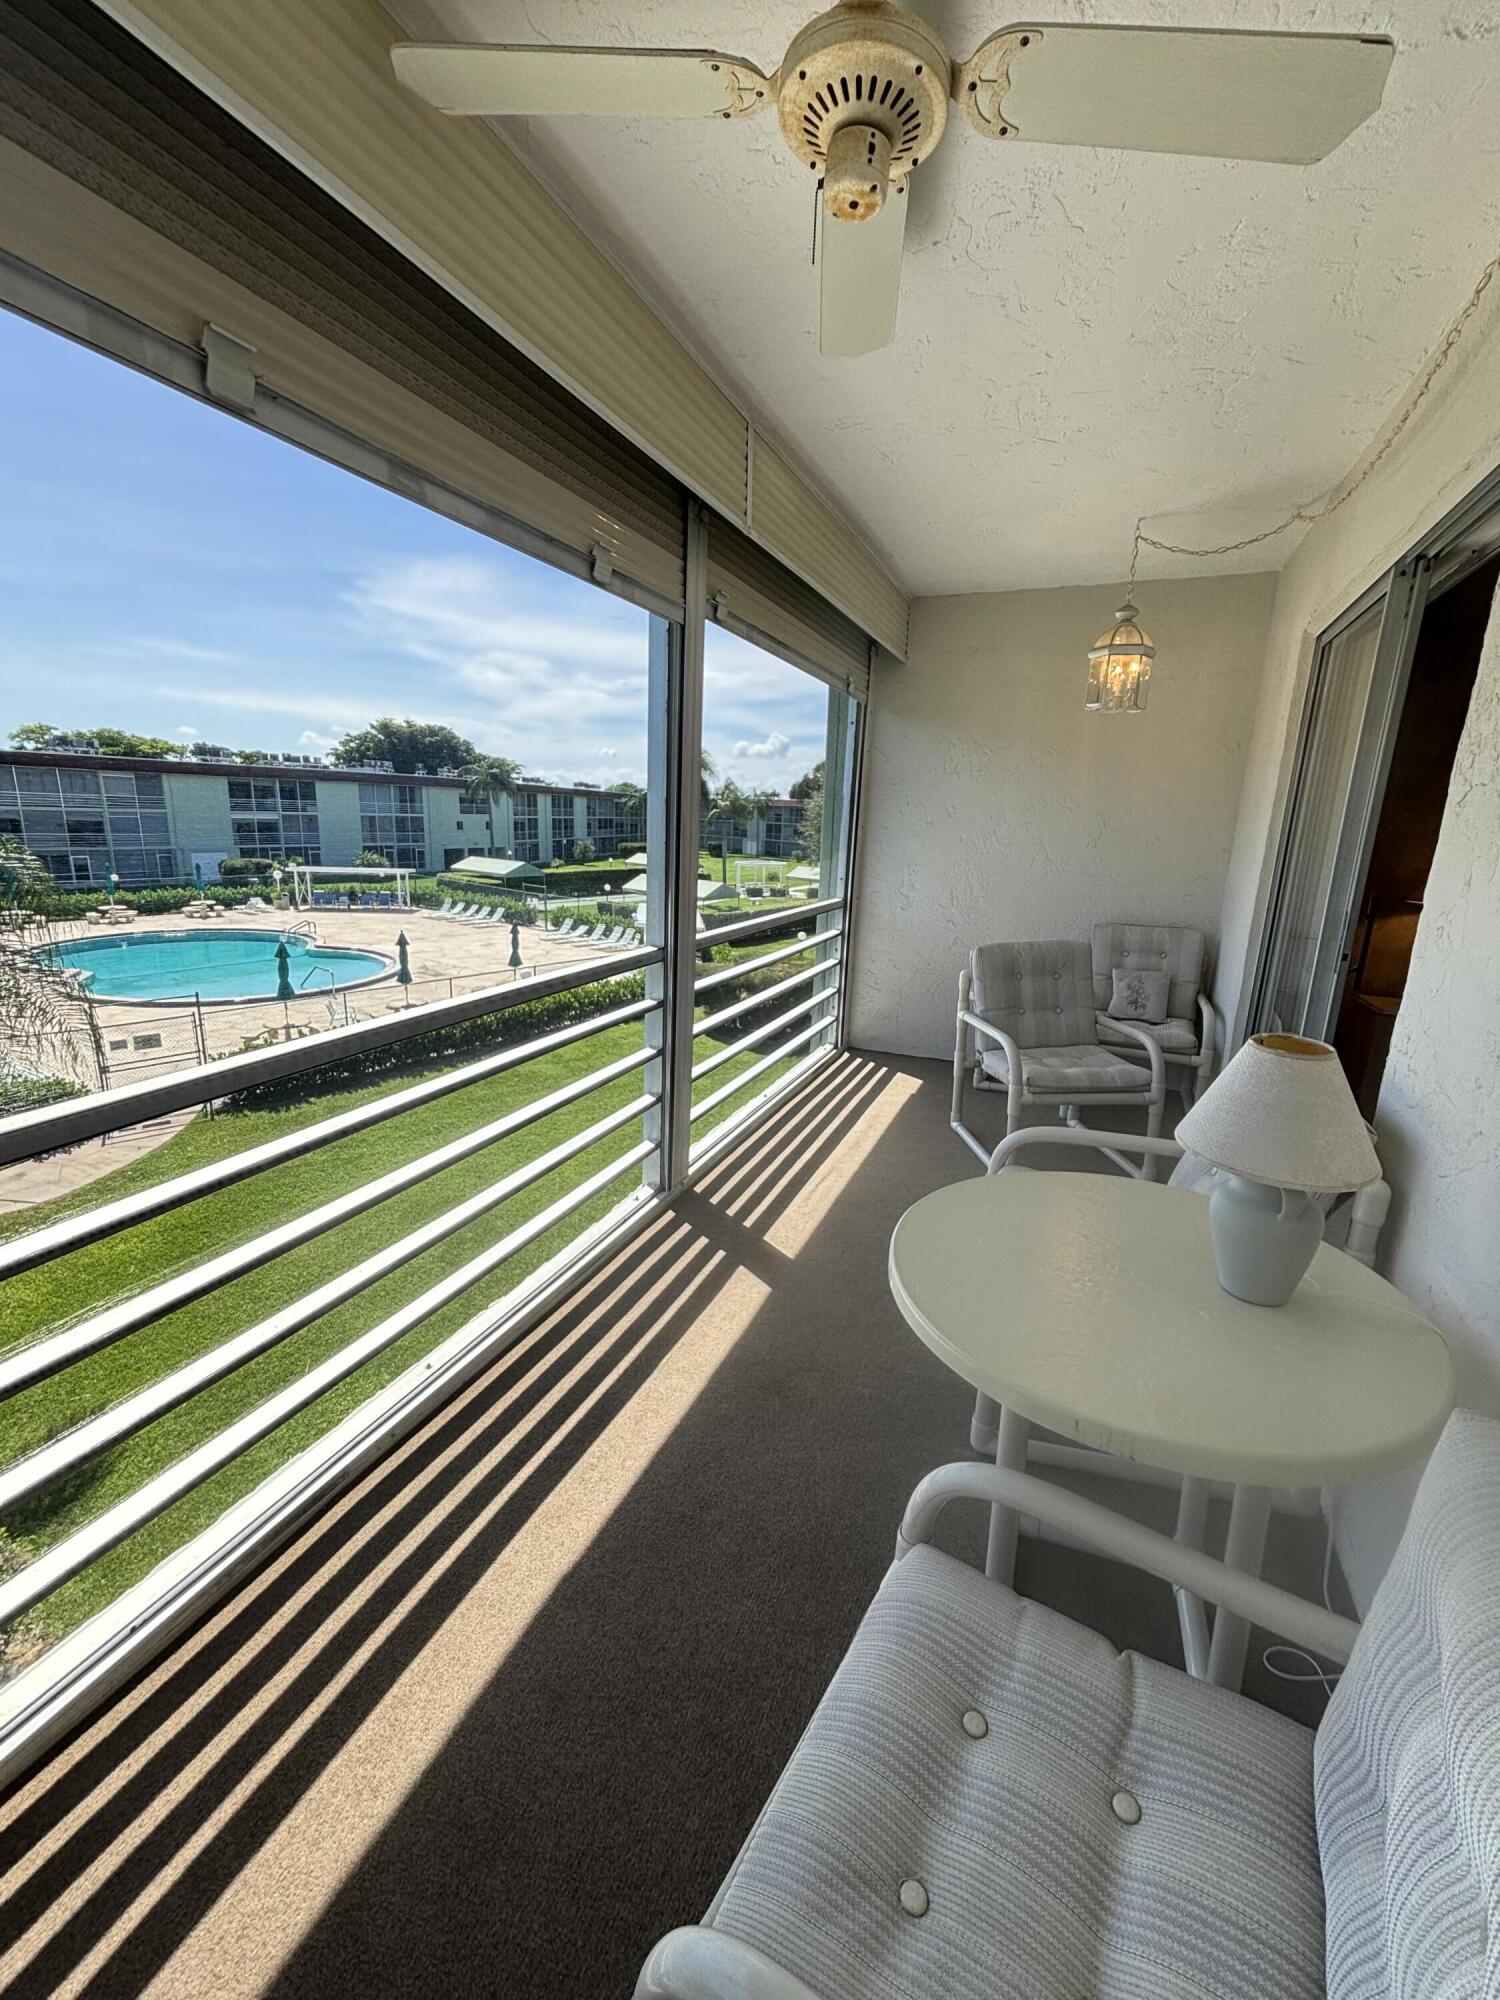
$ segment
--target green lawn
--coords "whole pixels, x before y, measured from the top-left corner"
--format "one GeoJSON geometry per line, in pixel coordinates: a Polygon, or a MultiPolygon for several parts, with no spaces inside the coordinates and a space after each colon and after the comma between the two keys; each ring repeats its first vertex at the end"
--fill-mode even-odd
{"type": "MultiPolygon", "coordinates": [[[[29,1342],[317,1205],[642,1046],[637,1022],[529,1063],[7,1281],[0,1316],[0,1352],[29,1342]]],[[[9,1401],[0,1461],[8,1463],[262,1318],[641,1094],[637,1073],[603,1089],[122,1340],[9,1401]]],[[[520,1194],[21,1506],[0,1522],[0,1573],[50,1546],[329,1355],[638,1142],[641,1127],[634,1121],[520,1194]]],[[[21,1656],[89,1616],[493,1299],[498,1299],[638,1185],[634,1168],[600,1195],[48,1598],[27,1617],[21,1656]]],[[[364,1090],[316,1096],[293,1106],[201,1116],[152,1152],[69,1199],[0,1222],[4,1236],[166,1179],[417,1080],[415,1072],[364,1090]]],[[[758,1047],[705,1080],[715,1089],[764,1054],[758,1047]]],[[[702,1129],[734,1115],[751,1092],[715,1110],[702,1129]]],[[[753,1089],[765,1089],[775,1073],[756,1078],[753,1089]]]]}

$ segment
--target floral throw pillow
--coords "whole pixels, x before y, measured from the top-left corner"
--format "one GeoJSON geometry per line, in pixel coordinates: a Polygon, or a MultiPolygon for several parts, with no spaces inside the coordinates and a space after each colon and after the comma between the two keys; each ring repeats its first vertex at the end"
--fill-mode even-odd
{"type": "Polygon", "coordinates": [[[1112,972],[1112,996],[1107,1012],[1111,1018],[1149,1024],[1161,1024],[1166,1020],[1170,988],[1170,973],[1163,971],[1129,970],[1115,967],[1112,972]]]}

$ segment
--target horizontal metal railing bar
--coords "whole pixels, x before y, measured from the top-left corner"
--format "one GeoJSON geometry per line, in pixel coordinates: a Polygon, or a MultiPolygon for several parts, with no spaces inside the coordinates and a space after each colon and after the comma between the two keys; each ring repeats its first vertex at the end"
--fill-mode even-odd
{"type": "MultiPolygon", "coordinates": [[[[10,1396],[269,1262],[321,1234],[516,1133],[553,1112],[653,1061],[657,1052],[645,1046],[404,1164],[338,1197],[83,1320],[73,1326],[0,1359],[0,1398],[10,1396]]],[[[409,1237],[381,1254],[388,1258],[416,1239],[409,1237]]]]}
{"type": "Polygon", "coordinates": [[[731,966],[722,968],[698,979],[695,985],[695,997],[735,982],[750,973],[793,956],[808,952],[843,936],[843,926],[838,926],[825,931],[812,933],[804,940],[799,940],[731,966]]]}
{"type": "MultiPolygon", "coordinates": [[[[0,1787],[9,1783],[216,1603],[357,1476],[575,1291],[578,1285],[669,1209],[672,1196],[642,1188],[572,1240],[502,1300],[483,1308],[462,1327],[218,1517],[0,1690],[0,1787]]],[[[736,1117],[693,1139],[684,1188],[716,1170],[723,1158],[749,1143],[758,1122],[817,1078],[839,1052],[826,1044],[806,1054],[762,1089],[736,1117]]]]}
{"type": "Polygon", "coordinates": [[[765,1057],[741,1072],[728,1083],[691,1107],[690,1122],[695,1123],[724,1101],[738,1093],[757,1077],[769,1070],[791,1050],[826,1032],[833,1023],[826,1021],[815,1021],[809,1027],[798,1032],[765,1057]]]}
{"type": "Polygon", "coordinates": [[[661,951],[645,947],[599,958],[537,978],[417,1006],[266,1049],[253,1050],[92,1095],[0,1119],[0,1167],[121,1128],[220,1098],[249,1087],[303,1075],[353,1055],[365,1054],[428,1033],[647,968],[661,961],[661,951]]]}
{"type": "Polygon", "coordinates": [[[837,1000],[837,986],[826,991],[818,993],[788,1009],[694,1066],[691,1075],[694,1083],[708,1076],[738,1055],[760,1044],[790,1022],[811,1013],[821,1006],[837,1000]]]}
{"type": "Polygon", "coordinates": [[[0,1278],[22,1272],[227,1186],[237,1184],[273,1166],[304,1155],[517,1066],[648,1015],[661,1003],[645,998],[541,1036],[376,1099],[159,1184],[25,1234],[0,1247],[0,1278]]]}
{"type": "Polygon", "coordinates": [[[648,1093],[607,1116],[453,1208],[209,1351],[53,1440],[0,1473],[0,1513],[108,1447],[128,1437],[263,1352],[271,1348],[505,1202],[614,1131],[642,1116],[658,1100],[648,1093]]]}
{"type": "MultiPolygon", "coordinates": [[[[838,974],[840,970],[839,959],[830,958],[766,987],[761,988],[696,1023],[693,1031],[695,1039],[713,1031],[752,1008],[768,1004],[802,985],[831,973],[838,974]]],[[[5,1268],[0,1261],[0,1272],[5,1268]]]]}
{"type": "Polygon", "coordinates": [[[270,1433],[595,1196],[657,1149],[654,1140],[644,1140],[528,1221],[171,1466],[0,1584],[0,1628],[15,1619],[270,1433]]]}
{"type": "Polygon", "coordinates": [[[723,925],[715,925],[705,934],[712,943],[732,943],[790,923],[800,923],[826,913],[844,910],[843,898],[836,897],[789,907],[739,920],[723,925]]]}

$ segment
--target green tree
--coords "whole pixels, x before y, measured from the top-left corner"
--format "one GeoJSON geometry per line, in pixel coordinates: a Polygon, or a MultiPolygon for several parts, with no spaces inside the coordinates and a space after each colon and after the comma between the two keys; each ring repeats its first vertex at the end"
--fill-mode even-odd
{"type": "Polygon", "coordinates": [[[520,765],[510,759],[476,753],[471,750],[468,759],[460,768],[460,774],[472,792],[484,797],[488,828],[488,848],[492,853],[495,848],[494,806],[496,797],[512,795],[521,774],[520,765]]]}
{"type": "MultiPolygon", "coordinates": [[[[628,781],[614,787],[619,818],[623,821],[638,822],[644,831],[647,813],[647,793],[643,787],[628,781]]],[[[632,844],[636,837],[632,835],[632,844]]]]}
{"type": "Polygon", "coordinates": [[[824,766],[821,761],[812,772],[791,787],[789,796],[800,801],[803,807],[794,842],[796,850],[805,861],[820,862],[822,847],[822,822],[824,791],[824,766]]]}
{"type": "Polygon", "coordinates": [[[55,1095],[69,1095],[69,1086],[93,1090],[102,1086],[103,1047],[88,994],[68,970],[55,964],[48,948],[50,932],[45,912],[55,887],[41,864],[15,838],[0,835],[0,923],[10,944],[31,948],[0,949],[0,1112],[37,1102],[38,1085],[60,1079],[55,1095]]]}
{"type": "MultiPolygon", "coordinates": [[[[769,790],[762,789],[746,794],[746,806],[749,819],[759,818],[762,823],[763,833],[768,830],[770,809],[775,804],[777,795],[769,790]]],[[[761,847],[764,854],[764,840],[761,847]]]]}
{"type": "Polygon", "coordinates": [[[573,840],[570,845],[570,861],[580,865],[590,863],[595,859],[596,851],[594,842],[586,838],[573,840]]]}
{"type": "Polygon", "coordinates": [[[60,731],[53,725],[43,722],[33,722],[20,725],[11,731],[9,741],[13,747],[27,749],[47,749],[60,731]]]}
{"type": "Polygon", "coordinates": [[[389,762],[397,773],[409,774],[419,770],[457,769],[478,762],[479,754],[469,740],[443,725],[386,716],[377,718],[364,729],[347,733],[331,750],[331,763],[345,769],[377,762],[389,762]]]}
{"type": "Polygon", "coordinates": [[[363,849],[356,856],[353,865],[361,867],[385,867],[390,865],[389,856],[383,850],[363,849]]]}
{"type": "Polygon", "coordinates": [[[109,755],[161,758],[175,758],[180,755],[181,745],[171,740],[139,734],[106,726],[92,728],[79,732],[96,742],[101,753],[109,755]]]}
{"type": "Polygon", "coordinates": [[[721,881],[727,881],[727,859],[731,829],[736,826],[743,828],[749,821],[751,809],[749,799],[732,778],[724,778],[707,798],[707,820],[709,828],[718,827],[718,849],[721,866],[721,881]]]}

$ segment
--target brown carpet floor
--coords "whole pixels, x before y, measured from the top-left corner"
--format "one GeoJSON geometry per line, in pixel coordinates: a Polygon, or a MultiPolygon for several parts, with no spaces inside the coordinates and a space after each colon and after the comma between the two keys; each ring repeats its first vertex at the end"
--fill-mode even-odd
{"type": "MultiPolygon", "coordinates": [[[[687,1198],[356,1487],[15,1791],[0,1809],[0,1979],[12,1995],[625,1995],[652,1940],[702,1913],[883,1575],[904,1500],[925,1470],[966,1453],[970,1394],[905,1330],[886,1291],[885,1254],[893,1222],[915,1197],[974,1169],[948,1128],[943,1066],[850,1054],[829,1067],[687,1198]]],[[[1169,1593],[1082,1556],[1040,1545],[1023,1550],[1021,1586],[1161,1658],[1178,1658],[1169,1593]]],[[[1306,1523],[1277,1523],[1279,1568],[1304,1573],[1318,1551],[1306,1523]]],[[[948,1542],[978,1557],[981,1522],[952,1514],[948,1542]]],[[[1302,1692],[1268,1682],[1256,1667],[1249,1686],[1285,1706],[1302,1692]]]]}

